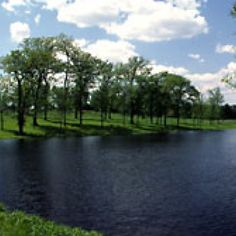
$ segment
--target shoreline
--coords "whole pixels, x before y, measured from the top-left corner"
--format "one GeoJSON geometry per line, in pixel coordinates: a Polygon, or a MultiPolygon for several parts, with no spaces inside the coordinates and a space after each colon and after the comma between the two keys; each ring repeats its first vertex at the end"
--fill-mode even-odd
{"type": "Polygon", "coordinates": [[[103,126],[101,126],[99,113],[95,112],[86,112],[84,115],[84,121],[82,126],[79,125],[79,120],[74,118],[72,114],[68,114],[67,126],[62,128],[60,115],[52,112],[46,121],[39,117],[38,122],[39,126],[34,127],[32,124],[32,117],[30,116],[26,117],[25,130],[25,136],[20,136],[17,134],[18,130],[16,118],[13,114],[5,114],[4,130],[0,132],[0,141],[5,140],[42,140],[59,137],[60,138],[75,137],[98,136],[104,137],[109,136],[127,136],[140,135],[168,133],[174,131],[211,131],[236,129],[236,120],[226,120],[218,122],[216,121],[210,124],[208,120],[202,120],[200,124],[190,119],[181,118],[179,128],[176,124],[176,118],[168,118],[168,122],[166,128],[163,124],[151,123],[148,117],[144,119],[136,120],[136,124],[131,125],[128,118],[124,124],[122,116],[114,113],[111,119],[105,121],[103,126]]]}
{"type": "Polygon", "coordinates": [[[95,134],[97,133],[91,134],[79,134],[81,133],[75,134],[57,134],[49,136],[45,135],[46,136],[36,136],[28,135],[20,136],[16,135],[7,137],[1,137],[0,135],[0,142],[5,141],[42,141],[50,139],[59,138],[63,139],[72,138],[76,138],[97,137],[125,137],[130,136],[128,137],[136,136],[155,135],[170,134],[176,132],[189,132],[193,131],[198,132],[213,132],[220,131],[235,130],[236,128],[236,127],[230,128],[208,128],[210,129],[202,128],[192,128],[194,129],[189,128],[187,129],[183,127],[175,128],[171,127],[170,129],[167,128],[159,131],[147,132],[136,133],[136,132],[124,134],[125,133],[117,134],[112,133],[108,134],[95,134]]]}

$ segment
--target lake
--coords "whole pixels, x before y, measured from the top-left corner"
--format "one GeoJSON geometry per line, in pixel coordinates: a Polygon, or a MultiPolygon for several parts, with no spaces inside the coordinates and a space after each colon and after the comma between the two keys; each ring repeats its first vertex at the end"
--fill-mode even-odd
{"type": "Polygon", "coordinates": [[[36,214],[57,222],[72,226],[77,226],[87,229],[97,230],[109,236],[137,236],[141,235],[154,236],[196,236],[227,236],[236,235],[236,130],[229,131],[195,132],[188,131],[169,134],[116,137],[90,137],[61,139],[57,138],[41,141],[26,141],[14,140],[0,141],[0,202],[4,203],[11,209],[17,209],[36,214]]]}

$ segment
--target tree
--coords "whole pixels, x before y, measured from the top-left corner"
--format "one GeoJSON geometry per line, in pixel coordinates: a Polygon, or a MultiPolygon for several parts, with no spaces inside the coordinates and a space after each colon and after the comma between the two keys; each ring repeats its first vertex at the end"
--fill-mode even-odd
{"type": "Polygon", "coordinates": [[[54,53],[54,39],[49,37],[47,38],[41,37],[43,38],[29,38],[24,40],[23,44],[21,44],[22,49],[26,52],[27,62],[29,68],[29,72],[31,75],[32,100],[33,104],[33,125],[38,127],[38,120],[37,122],[39,107],[40,109],[40,97],[43,97],[44,109],[44,118],[47,119],[47,102],[49,87],[50,87],[49,80],[50,75],[53,75],[55,69],[56,59],[54,53]],[[43,85],[44,82],[44,87],[43,85]]]}
{"type": "Polygon", "coordinates": [[[197,122],[200,126],[205,115],[206,108],[206,104],[202,94],[201,95],[198,91],[198,94],[195,95],[195,98],[192,105],[192,114],[193,124],[196,120],[197,122]]]}
{"type": "Polygon", "coordinates": [[[179,126],[181,111],[181,110],[187,102],[191,101],[195,95],[196,93],[196,89],[192,86],[191,85],[190,81],[183,77],[178,75],[172,74],[167,74],[165,78],[164,83],[165,90],[169,95],[170,100],[171,102],[170,106],[171,105],[174,111],[176,118],[177,122],[177,126],[179,126]]]}
{"type": "Polygon", "coordinates": [[[79,104],[77,105],[79,106],[75,105],[76,112],[79,107],[80,121],[80,125],[84,124],[83,123],[83,108],[84,104],[86,104],[88,98],[89,92],[89,90],[92,86],[94,82],[95,78],[98,74],[98,66],[99,60],[91,56],[91,54],[83,52],[79,49],[78,48],[74,48],[71,54],[71,62],[72,66],[71,69],[73,76],[74,80],[73,81],[75,85],[74,94],[75,92],[75,104],[79,104]]]}
{"type": "Polygon", "coordinates": [[[64,75],[63,84],[64,91],[63,98],[63,123],[65,127],[67,124],[67,113],[69,89],[69,87],[72,77],[71,78],[72,70],[71,55],[73,51],[75,48],[73,44],[73,40],[65,35],[63,34],[62,34],[55,38],[55,49],[57,54],[56,55],[58,60],[57,67],[57,73],[63,74],[64,75]]]}
{"type": "Polygon", "coordinates": [[[100,112],[101,122],[101,127],[106,119],[111,119],[111,112],[117,112],[122,113],[124,124],[126,121],[126,115],[129,114],[130,118],[130,123],[134,125],[134,118],[137,117],[138,123],[141,118],[149,117],[152,125],[156,117],[156,123],[163,123],[164,117],[164,125],[167,126],[167,117],[171,115],[175,116],[178,127],[181,116],[195,119],[202,118],[202,109],[204,107],[200,98],[200,94],[195,87],[191,85],[190,81],[181,76],[165,72],[156,74],[153,74],[148,61],[141,57],[136,57],[130,58],[128,62],[114,65],[108,61],[104,62],[84,51],[76,45],[73,39],[62,34],[57,37],[41,38],[30,38],[25,40],[20,46],[18,50],[14,50],[3,58],[2,65],[4,70],[13,81],[11,84],[11,96],[6,96],[5,90],[1,87],[0,94],[0,110],[3,111],[4,107],[11,108],[17,107],[17,116],[20,134],[24,134],[24,125],[25,115],[33,113],[33,122],[34,126],[38,125],[37,119],[40,111],[44,111],[44,119],[47,120],[47,115],[49,107],[60,111],[61,125],[67,126],[67,112],[74,110],[76,120],[79,114],[79,124],[83,125],[83,108],[92,107],[100,112]]]}
{"type": "Polygon", "coordinates": [[[148,66],[148,61],[141,57],[133,57],[129,59],[129,61],[125,64],[121,64],[120,68],[120,72],[123,76],[123,79],[127,80],[128,86],[128,98],[130,110],[130,123],[133,124],[134,124],[135,107],[135,89],[134,87],[138,76],[145,76],[150,72],[148,69],[147,64],[148,66]]]}
{"type": "Polygon", "coordinates": [[[219,87],[216,87],[216,88],[209,90],[208,89],[208,94],[209,114],[209,119],[211,123],[213,120],[217,120],[219,123],[219,121],[221,117],[221,107],[224,102],[224,97],[219,87]]]}
{"type": "Polygon", "coordinates": [[[27,105],[27,99],[29,96],[30,90],[29,85],[29,81],[31,72],[29,66],[27,62],[27,58],[26,53],[24,50],[13,50],[15,51],[11,51],[8,55],[3,58],[2,63],[4,71],[12,76],[12,78],[16,81],[17,85],[16,84],[17,94],[17,111],[18,115],[17,117],[18,121],[19,133],[21,135],[25,134],[24,133],[25,116],[27,105]]]}
{"type": "Polygon", "coordinates": [[[98,107],[100,111],[101,123],[101,127],[103,127],[104,120],[108,118],[107,117],[108,109],[110,113],[111,111],[111,101],[113,89],[112,91],[112,85],[114,81],[113,75],[114,75],[113,67],[112,63],[111,63],[100,61],[99,64],[99,74],[97,84],[98,82],[98,89],[94,92],[93,97],[93,104],[97,107],[98,107]]]}
{"type": "Polygon", "coordinates": [[[1,75],[0,78],[0,129],[3,130],[4,130],[4,114],[5,110],[7,110],[9,99],[8,101],[9,97],[8,95],[10,92],[10,79],[1,75]]]}
{"type": "Polygon", "coordinates": [[[163,73],[158,73],[160,74],[153,74],[146,78],[146,90],[144,99],[144,105],[150,118],[150,122],[153,123],[154,115],[156,116],[157,120],[158,123],[159,121],[159,116],[163,115],[162,114],[162,99],[161,84],[163,73]]]}

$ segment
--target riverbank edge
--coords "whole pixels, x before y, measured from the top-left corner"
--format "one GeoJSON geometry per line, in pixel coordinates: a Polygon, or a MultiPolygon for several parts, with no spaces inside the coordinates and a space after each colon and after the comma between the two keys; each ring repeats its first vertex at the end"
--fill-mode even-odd
{"type": "Polygon", "coordinates": [[[99,233],[94,231],[85,231],[78,227],[74,228],[62,225],[57,224],[51,221],[46,220],[38,216],[27,214],[21,211],[10,211],[2,204],[0,204],[0,235],[9,236],[16,235],[14,236],[41,235],[47,236],[54,235],[79,236],[103,236],[99,233]]]}
{"type": "Polygon", "coordinates": [[[209,132],[218,131],[235,130],[236,126],[234,127],[230,127],[221,128],[223,127],[214,128],[216,127],[209,128],[199,127],[193,128],[170,126],[166,128],[161,128],[157,131],[158,130],[149,131],[145,131],[143,128],[142,132],[138,132],[134,131],[130,133],[123,133],[119,134],[111,132],[109,133],[103,134],[94,132],[94,133],[87,134],[78,132],[79,133],[71,133],[66,131],[63,133],[57,133],[53,135],[31,135],[26,133],[24,136],[15,134],[9,135],[5,137],[4,136],[2,137],[0,131],[0,141],[22,140],[28,141],[39,140],[45,140],[53,138],[72,138],[93,137],[99,137],[120,136],[131,136],[152,135],[158,135],[165,134],[182,131],[194,131],[209,132]]]}

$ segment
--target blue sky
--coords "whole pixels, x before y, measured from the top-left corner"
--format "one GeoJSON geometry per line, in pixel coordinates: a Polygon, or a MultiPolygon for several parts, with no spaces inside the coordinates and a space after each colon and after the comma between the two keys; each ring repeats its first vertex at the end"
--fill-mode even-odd
{"type": "Polygon", "coordinates": [[[236,71],[236,64],[234,52],[234,47],[236,39],[236,20],[230,16],[230,10],[235,0],[140,0],[20,0],[0,0],[0,6],[0,55],[4,55],[14,48],[26,37],[50,36],[65,33],[73,37],[83,49],[103,59],[108,59],[114,62],[126,62],[129,56],[139,55],[143,56],[151,61],[155,72],[166,70],[183,75],[191,80],[200,90],[204,92],[213,87],[220,86],[225,95],[225,102],[236,103],[236,92],[228,88],[220,81],[226,74],[236,71]]]}

